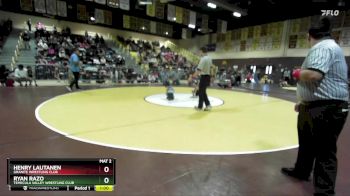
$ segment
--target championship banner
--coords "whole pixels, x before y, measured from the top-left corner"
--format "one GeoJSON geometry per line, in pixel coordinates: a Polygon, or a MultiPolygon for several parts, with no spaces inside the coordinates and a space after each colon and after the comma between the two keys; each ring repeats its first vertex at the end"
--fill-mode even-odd
{"type": "Polygon", "coordinates": [[[123,28],[130,29],[130,16],[124,15],[123,16],[123,28]]]}
{"type": "Polygon", "coordinates": [[[219,52],[224,50],[224,43],[220,42],[217,42],[216,45],[216,51],[219,52]]]}
{"type": "Polygon", "coordinates": [[[167,4],[167,12],[168,10],[167,14],[168,12],[167,19],[170,21],[174,21],[174,19],[176,16],[175,10],[175,6],[171,5],[172,4],[167,4]]]}
{"type": "Polygon", "coordinates": [[[297,35],[290,35],[289,38],[289,48],[296,48],[298,37],[297,35]]]}
{"type": "Polygon", "coordinates": [[[291,23],[292,23],[291,25],[291,29],[290,34],[298,34],[300,30],[300,19],[294,19],[296,20],[292,20],[291,23]]]}
{"type": "Polygon", "coordinates": [[[196,24],[196,12],[192,11],[190,11],[189,24],[197,25],[196,24]]]}
{"type": "Polygon", "coordinates": [[[232,30],[231,33],[231,39],[232,41],[235,40],[237,32],[237,30],[232,30]]]}
{"type": "Polygon", "coordinates": [[[57,15],[57,7],[56,0],[46,0],[46,13],[52,15],[57,15]]]}
{"type": "Polygon", "coordinates": [[[209,44],[216,44],[217,43],[217,39],[216,34],[209,34],[209,44]]]}
{"type": "Polygon", "coordinates": [[[57,12],[58,16],[65,17],[67,17],[67,9],[66,2],[64,1],[60,1],[58,0],[57,3],[57,12]]]}
{"type": "Polygon", "coordinates": [[[85,21],[87,20],[87,14],[86,7],[85,5],[77,4],[77,19],[85,21]]]}
{"type": "Polygon", "coordinates": [[[21,10],[26,11],[33,11],[33,1],[31,0],[21,0],[20,2],[21,10]]]}
{"type": "Polygon", "coordinates": [[[155,8],[156,10],[155,17],[160,19],[164,19],[164,14],[165,4],[161,3],[156,2],[158,3],[156,3],[156,8],[155,8]]]}
{"type": "Polygon", "coordinates": [[[266,40],[266,36],[261,36],[263,37],[260,37],[259,41],[259,45],[258,50],[265,50],[266,40]]]}
{"type": "Polygon", "coordinates": [[[208,28],[209,16],[208,15],[204,15],[203,13],[202,17],[202,21],[201,26],[202,29],[206,30],[210,29],[208,28]]]}
{"type": "Polygon", "coordinates": [[[309,17],[304,18],[300,19],[300,27],[299,32],[306,33],[307,33],[310,26],[311,18],[309,17]]]}
{"type": "Polygon", "coordinates": [[[95,22],[97,23],[104,24],[105,20],[104,22],[104,10],[99,9],[95,9],[95,15],[94,13],[95,17],[95,22]]]}
{"type": "Polygon", "coordinates": [[[189,12],[191,12],[187,9],[183,8],[182,23],[183,24],[187,26],[188,26],[189,22],[189,12]]]}
{"type": "Polygon", "coordinates": [[[187,39],[187,36],[188,32],[186,31],[189,31],[185,28],[182,28],[182,34],[181,38],[183,39],[187,39]]]}
{"type": "Polygon", "coordinates": [[[284,26],[284,22],[277,22],[276,36],[281,37],[282,37],[283,30],[284,26]]]}
{"type": "Polygon", "coordinates": [[[277,32],[278,34],[278,28],[277,30],[278,26],[277,23],[271,23],[271,27],[270,32],[272,34],[268,34],[273,37],[277,37],[278,36],[277,32]]]}
{"type": "Polygon", "coordinates": [[[340,46],[345,47],[350,47],[350,28],[344,28],[342,31],[340,38],[340,46]]]}
{"type": "Polygon", "coordinates": [[[221,33],[217,32],[216,35],[216,42],[218,43],[222,42],[221,37],[221,33]]]}
{"type": "Polygon", "coordinates": [[[233,33],[230,32],[226,32],[228,33],[224,34],[225,38],[225,42],[231,42],[231,34],[233,33]]]}
{"type": "Polygon", "coordinates": [[[224,46],[224,50],[227,50],[225,51],[230,50],[231,50],[231,33],[226,33],[225,35],[224,33],[225,39],[224,46]]]}
{"type": "Polygon", "coordinates": [[[338,28],[341,28],[342,26],[343,19],[345,14],[344,12],[339,12],[341,13],[337,16],[333,16],[331,19],[332,28],[334,29],[338,28]]]}
{"type": "Polygon", "coordinates": [[[259,24],[258,26],[254,26],[254,30],[252,31],[254,31],[253,36],[253,38],[260,38],[261,31],[261,27],[259,24]]]}
{"type": "Polygon", "coordinates": [[[176,22],[182,24],[183,22],[183,8],[179,7],[176,6],[175,8],[175,12],[176,22]]]}
{"type": "Polygon", "coordinates": [[[130,27],[130,29],[137,30],[139,31],[140,29],[138,22],[138,18],[137,18],[133,16],[130,17],[130,23],[129,21],[130,27]]]}
{"type": "Polygon", "coordinates": [[[234,40],[240,40],[241,38],[241,29],[236,29],[232,31],[232,34],[231,39],[234,40]]]}
{"type": "Polygon", "coordinates": [[[105,5],[106,4],[106,0],[95,0],[96,3],[105,5]]]}
{"type": "Polygon", "coordinates": [[[225,42],[226,38],[226,34],[222,33],[220,33],[220,36],[221,42],[225,42]]]}
{"type": "Polygon", "coordinates": [[[297,38],[297,41],[296,48],[308,48],[307,34],[306,36],[306,34],[299,34],[297,38]]]}
{"type": "Polygon", "coordinates": [[[347,11],[344,18],[343,27],[350,27],[350,10],[348,11],[347,11]]]}
{"type": "Polygon", "coordinates": [[[276,50],[279,49],[280,49],[282,41],[281,43],[281,37],[273,37],[273,42],[272,49],[276,50]]]}
{"type": "Polygon", "coordinates": [[[112,17],[113,19],[112,12],[111,11],[104,10],[104,20],[105,24],[110,25],[112,25],[112,20],[113,22],[112,17]]]}
{"type": "Polygon", "coordinates": [[[150,32],[154,34],[158,33],[157,32],[157,23],[153,21],[151,21],[150,24],[150,32]]]}
{"type": "Polygon", "coordinates": [[[252,51],[253,49],[253,39],[249,38],[248,40],[247,38],[246,45],[246,51],[252,51]]]}
{"type": "Polygon", "coordinates": [[[248,38],[248,28],[246,27],[247,28],[242,28],[241,31],[241,40],[247,40],[248,38]]]}
{"type": "Polygon", "coordinates": [[[267,25],[267,36],[272,36],[273,35],[274,27],[274,23],[270,23],[268,24],[267,25]]]}
{"type": "Polygon", "coordinates": [[[35,12],[42,13],[46,13],[46,11],[45,0],[34,0],[34,2],[35,12]]]}
{"type": "Polygon", "coordinates": [[[262,25],[261,26],[261,32],[260,36],[267,36],[267,28],[268,28],[266,24],[262,25]]]}
{"type": "Polygon", "coordinates": [[[231,50],[232,49],[231,44],[230,42],[224,42],[223,47],[224,50],[227,51],[231,50]]]}
{"type": "Polygon", "coordinates": [[[222,26],[221,31],[222,33],[226,33],[227,31],[227,21],[222,21],[222,25],[221,28],[222,26]]]}
{"type": "Polygon", "coordinates": [[[238,40],[234,40],[232,43],[234,53],[235,52],[239,52],[240,50],[240,41],[238,40]]]}
{"type": "Polygon", "coordinates": [[[114,8],[118,8],[119,6],[119,0],[108,0],[107,3],[108,6],[114,8]]]}
{"type": "Polygon", "coordinates": [[[146,5],[146,13],[148,16],[155,17],[156,7],[156,2],[152,3],[154,4],[146,5]]]}
{"type": "Polygon", "coordinates": [[[259,50],[259,45],[260,41],[259,38],[255,38],[253,39],[252,50],[256,51],[259,50]]]}
{"type": "Polygon", "coordinates": [[[121,9],[126,10],[130,10],[130,1],[128,0],[119,0],[120,5],[119,3],[120,10],[121,9]]]}
{"type": "Polygon", "coordinates": [[[252,26],[253,27],[248,27],[248,39],[250,39],[254,37],[254,27],[252,26]]]}
{"type": "Polygon", "coordinates": [[[268,36],[266,39],[265,46],[265,50],[272,50],[273,41],[271,36],[268,36]]]}
{"type": "Polygon", "coordinates": [[[241,40],[240,43],[240,51],[246,51],[246,40],[241,40]]]}

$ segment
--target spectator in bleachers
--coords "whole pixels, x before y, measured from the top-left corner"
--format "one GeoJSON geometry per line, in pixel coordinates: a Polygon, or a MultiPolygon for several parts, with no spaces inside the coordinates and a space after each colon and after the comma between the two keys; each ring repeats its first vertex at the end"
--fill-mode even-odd
{"type": "Polygon", "coordinates": [[[0,80],[1,86],[6,86],[7,78],[9,74],[9,70],[7,69],[6,69],[5,65],[1,65],[0,70],[0,80]]]}
{"type": "Polygon", "coordinates": [[[63,60],[63,59],[67,59],[67,56],[64,48],[62,46],[59,50],[59,54],[58,54],[60,59],[63,60]]]}
{"type": "Polygon", "coordinates": [[[48,47],[47,43],[42,40],[44,39],[40,39],[37,45],[37,54],[46,55],[47,53],[48,47]]]}
{"type": "Polygon", "coordinates": [[[28,28],[29,32],[31,32],[32,23],[31,22],[31,18],[30,18],[26,21],[28,28]]]}
{"type": "MultiPolygon", "coordinates": [[[[27,71],[28,79],[31,81],[34,81],[35,86],[37,87],[38,86],[36,80],[31,66],[27,66],[27,71]]],[[[31,82],[30,81],[30,86],[31,86],[31,82]]]]}
{"type": "Polygon", "coordinates": [[[24,47],[27,51],[27,49],[30,50],[30,45],[29,44],[30,40],[30,36],[28,32],[26,31],[25,30],[22,36],[22,38],[24,42],[24,47]]]}
{"type": "Polygon", "coordinates": [[[27,68],[26,70],[22,64],[20,64],[15,70],[14,77],[15,75],[15,81],[19,83],[21,87],[22,85],[23,87],[22,82],[25,82],[25,87],[27,87],[27,82],[30,82],[30,86],[31,85],[31,81],[29,77],[28,76],[27,68]]]}
{"type": "Polygon", "coordinates": [[[85,40],[88,40],[89,34],[88,36],[88,31],[86,29],[85,34],[85,38],[84,36],[85,40]]]}

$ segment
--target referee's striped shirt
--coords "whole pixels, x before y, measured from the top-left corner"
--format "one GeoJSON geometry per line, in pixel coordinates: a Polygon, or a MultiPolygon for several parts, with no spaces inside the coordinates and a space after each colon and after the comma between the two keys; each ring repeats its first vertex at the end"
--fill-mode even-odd
{"type": "Polygon", "coordinates": [[[323,74],[323,79],[317,82],[311,82],[299,81],[297,87],[297,96],[299,101],[303,102],[307,102],[321,100],[339,100],[348,101],[349,97],[348,86],[348,69],[342,49],[337,45],[333,39],[325,39],[316,44],[311,48],[306,57],[302,65],[302,69],[308,69],[312,70],[317,71],[323,74]]]}

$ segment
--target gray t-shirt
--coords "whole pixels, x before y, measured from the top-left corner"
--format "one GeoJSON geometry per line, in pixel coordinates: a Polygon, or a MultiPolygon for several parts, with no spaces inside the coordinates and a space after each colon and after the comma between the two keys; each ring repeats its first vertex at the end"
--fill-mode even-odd
{"type": "Polygon", "coordinates": [[[199,64],[197,68],[198,69],[201,71],[201,75],[210,75],[210,69],[212,65],[212,59],[208,56],[203,56],[200,60],[199,64]]]}

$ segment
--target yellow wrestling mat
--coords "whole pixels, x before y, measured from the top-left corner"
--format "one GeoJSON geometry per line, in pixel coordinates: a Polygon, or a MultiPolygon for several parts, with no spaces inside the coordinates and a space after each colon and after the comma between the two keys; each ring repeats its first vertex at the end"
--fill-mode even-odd
{"type": "MultiPolygon", "coordinates": [[[[211,154],[211,155],[260,153],[296,148],[298,143],[296,126],[297,116],[293,109],[294,103],[279,99],[240,92],[212,89],[208,89],[208,95],[223,100],[223,104],[213,107],[211,112],[196,111],[192,108],[180,107],[172,107],[154,104],[145,101],[146,97],[158,94],[165,94],[165,87],[127,87],[123,88],[117,88],[89,90],[61,95],[47,101],[38,106],[35,112],[38,120],[44,125],[50,129],[73,139],[94,144],[117,148],[135,150],[157,152],[187,154],[211,154]]],[[[175,87],[175,93],[186,94],[191,97],[191,88],[175,87]]]]}

